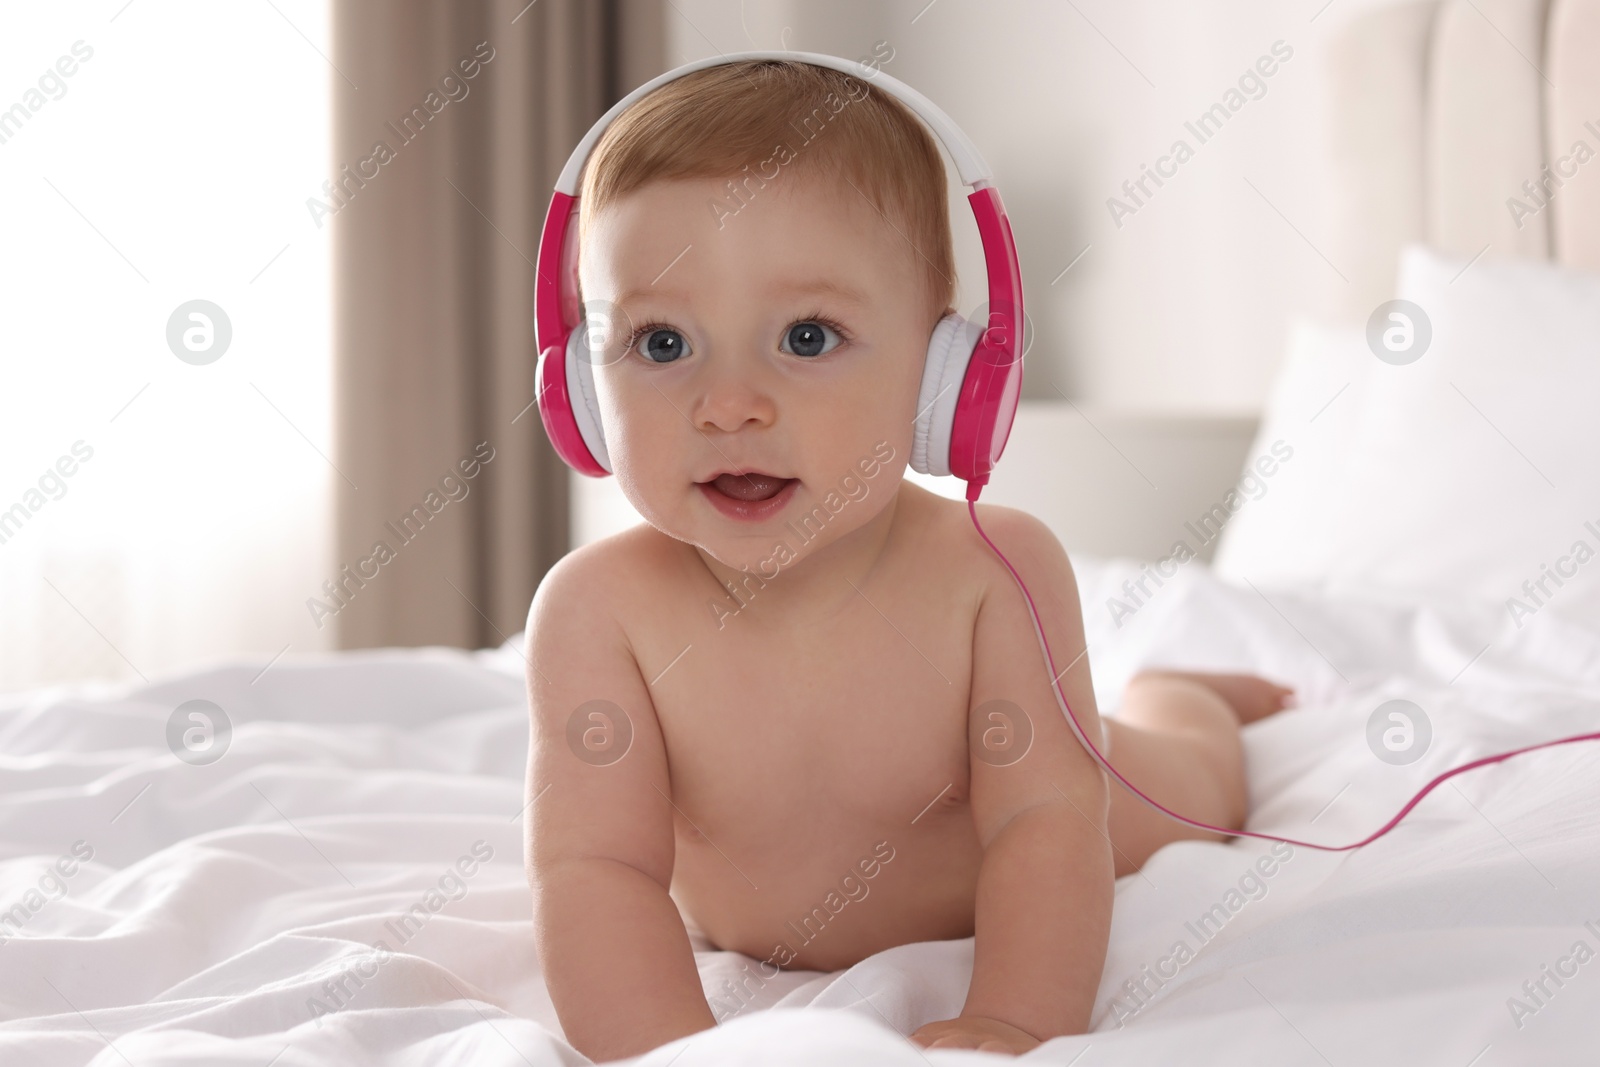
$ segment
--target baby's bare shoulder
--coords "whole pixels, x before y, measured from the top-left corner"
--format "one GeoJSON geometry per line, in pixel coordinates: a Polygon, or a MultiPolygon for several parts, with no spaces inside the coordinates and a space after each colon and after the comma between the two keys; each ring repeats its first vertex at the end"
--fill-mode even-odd
{"type": "Polygon", "coordinates": [[[652,617],[662,609],[661,598],[672,596],[661,576],[682,567],[679,543],[645,524],[579,547],[566,555],[545,574],[534,595],[527,620],[525,646],[531,712],[559,735],[573,709],[598,698],[625,708],[638,727],[654,713],[638,667],[638,619],[652,617]]]}
{"type": "MultiPolygon", "coordinates": [[[[1052,530],[1043,520],[1024,510],[998,505],[978,505],[979,519],[990,538],[1010,557],[1013,550],[1024,553],[1041,561],[1070,571],[1070,564],[1065,550],[1052,530]]],[[[984,544],[984,551],[993,559],[993,552],[984,544]]]]}
{"type": "Polygon", "coordinates": [[[533,598],[528,623],[530,638],[537,627],[554,623],[566,625],[577,619],[591,620],[605,617],[622,621],[639,610],[648,596],[659,595],[663,576],[682,572],[684,545],[644,522],[634,527],[576,548],[563,557],[544,575],[533,598]]]}
{"type": "MultiPolygon", "coordinates": [[[[925,493],[922,501],[925,535],[924,550],[938,554],[969,576],[1002,580],[1008,587],[1013,583],[1004,565],[974,527],[965,502],[925,493]]],[[[1023,560],[1047,568],[1054,577],[1071,576],[1070,564],[1064,549],[1048,525],[1030,513],[1017,508],[979,502],[975,508],[983,531],[1016,567],[1023,560]]]]}

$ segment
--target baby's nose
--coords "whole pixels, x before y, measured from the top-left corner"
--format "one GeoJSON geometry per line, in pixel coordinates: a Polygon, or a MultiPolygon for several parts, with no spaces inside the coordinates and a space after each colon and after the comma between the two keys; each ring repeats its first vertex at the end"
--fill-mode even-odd
{"type": "Polygon", "coordinates": [[[769,426],[776,418],[775,403],[769,391],[739,375],[723,374],[710,381],[697,401],[692,420],[697,429],[704,431],[717,430],[731,432],[752,426],[769,426]]]}

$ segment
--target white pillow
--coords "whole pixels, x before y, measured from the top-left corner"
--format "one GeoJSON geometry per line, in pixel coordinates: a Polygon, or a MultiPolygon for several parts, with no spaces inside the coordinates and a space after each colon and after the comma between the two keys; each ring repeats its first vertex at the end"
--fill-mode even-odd
{"type": "Polygon", "coordinates": [[[1225,524],[1212,565],[1217,573],[1236,581],[1246,578],[1258,584],[1294,584],[1321,580],[1333,567],[1345,461],[1362,407],[1370,365],[1375,362],[1359,330],[1337,331],[1300,319],[1291,321],[1286,359],[1275,381],[1248,457],[1266,454],[1277,441],[1292,451],[1259,499],[1250,500],[1225,524]]]}
{"type": "MultiPolygon", "coordinates": [[[[1411,245],[1401,255],[1399,297],[1420,307],[1431,324],[1432,342],[1414,362],[1394,364],[1367,351],[1365,366],[1353,372],[1358,383],[1317,420],[1321,423],[1349,398],[1359,402],[1329,425],[1342,435],[1343,455],[1312,454],[1326,464],[1327,485],[1316,502],[1298,508],[1289,493],[1275,530],[1250,529],[1251,519],[1265,521],[1268,509],[1239,515],[1219,547],[1219,570],[1259,582],[1312,582],[1461,595],[1503,603],[1518,624],[1547,607],[1572,618],[1600,616],[1600,276],[1535,261],[1465,261],[1411,245]]],[[[1348,336],[1321,344],[1317,374],[1348,361],[1353,350],[1348,336]]],[[[1292,397],[1313,374],[1292,360],[1279,393],[1292,397]]],[[[1277,394],[1262,429],[1298,414],[1277,410],[1277,394]]]]}

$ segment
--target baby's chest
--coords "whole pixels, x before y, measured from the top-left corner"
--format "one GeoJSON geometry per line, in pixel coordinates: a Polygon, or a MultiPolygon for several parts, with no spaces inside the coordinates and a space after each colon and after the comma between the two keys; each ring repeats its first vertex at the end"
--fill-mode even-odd
{"type": "Polygon", "coordinates": [[[850,620],[788,647],[770,647],[756,635],[719,633],[685,655],[673,687],[658,686],[654,695],[675,791],[696,808],[725,811],[763,809],[767,818],[781,818],[784,811],[853,810],[864,816],[897,817],[909,802],[919,807],[946,785],[954,795],[966,794],[967,710],[971,674],[970,631],[963,638],[926,620],[900,628],[880,617],[850,620]],[[691,664],[695,650],[706,653],[691,664]]]}

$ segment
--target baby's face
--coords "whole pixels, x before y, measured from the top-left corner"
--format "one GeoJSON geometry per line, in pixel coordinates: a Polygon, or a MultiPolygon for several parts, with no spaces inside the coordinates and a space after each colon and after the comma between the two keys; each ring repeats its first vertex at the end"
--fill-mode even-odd
{"type": "Polygon", "coordinates": [[[585,307],[614,309],[594,374],[612,469],[628,499],[653,526],[731,567],[774,572],[775,545],[782,540],[800,559],[864,526],[894,498],[909,454],[916,403],[930,330],[917,253],[850,184],[783,172],[734,214],[712,211],[712,202],[729,204],[724,178],[649,183],[593,216],[579,259],[585,307]]]}

